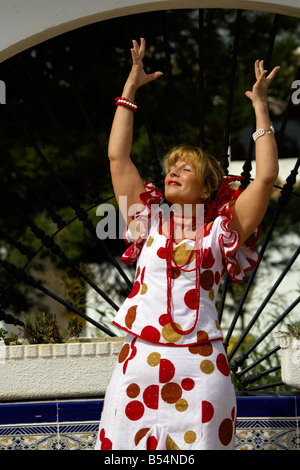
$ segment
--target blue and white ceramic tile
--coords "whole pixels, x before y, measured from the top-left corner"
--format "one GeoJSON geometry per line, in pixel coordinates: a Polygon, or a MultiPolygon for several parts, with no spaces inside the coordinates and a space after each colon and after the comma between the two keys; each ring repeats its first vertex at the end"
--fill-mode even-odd
{"type": "MultiPolygon", "coordinates": [[[[10,404],[0,404],[0,450],[92,450],[95,444],[103,403],[101,399],[84,399],[60,401],[10,404]]],[[[287,397],[237,397],[238,409],[236,445],[236,450],[300,450],[299,420],[300,396],[291,396],[287,397]]]]}

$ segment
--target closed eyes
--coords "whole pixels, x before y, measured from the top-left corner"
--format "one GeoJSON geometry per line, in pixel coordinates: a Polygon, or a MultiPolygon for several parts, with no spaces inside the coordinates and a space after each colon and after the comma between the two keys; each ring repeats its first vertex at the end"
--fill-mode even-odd
{"type": "Polygon", "coordinates": [[[194,173],[194,172],[193,168],[186,166],[180,167],[178,168],[177,169],[175,165],[174,165],[170,167],[169,166],[168,172],[172,171],[174,169],[176,172],[176,168],[178,171],[183,171],[190,172],[194,173]]]}

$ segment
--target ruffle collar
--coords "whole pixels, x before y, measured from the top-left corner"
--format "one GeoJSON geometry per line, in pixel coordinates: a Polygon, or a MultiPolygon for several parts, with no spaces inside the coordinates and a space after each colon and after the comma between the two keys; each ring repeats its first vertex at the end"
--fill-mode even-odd
{"type": "MultiPolygon", "coordinates": [[[[225,204],[238,198],[242,191],[240,188],[234,189],[230,187],[230,183],[236,181],[240,181],[244,178],[240,176],[235,177],[225,177],[223,182],[218,190],[212,191],[210,197],[204,205],[204,220],[206,224],[216,219],[220,214],[220,209],[225,206],[225,204]]],[[[164,200],[164,196],[162,192],[155,187],[151,181],[144,183],[145,188],[145,192],[141,193],[139,197],[144,205],[142,210],[137,212],[132,216],[133,220],[138,220],[146,225],[151,217],[153,205],[160,205],[164,200]]],[[[146,238],[144,232],[135,242],[131,237],[130,231],[129,231],[127,226],[124,233],[124,239],[127,244],[132,243],[126,250],[120,260],[129,266],[132,266],[137,259],[140,253],[146,238]]]]}

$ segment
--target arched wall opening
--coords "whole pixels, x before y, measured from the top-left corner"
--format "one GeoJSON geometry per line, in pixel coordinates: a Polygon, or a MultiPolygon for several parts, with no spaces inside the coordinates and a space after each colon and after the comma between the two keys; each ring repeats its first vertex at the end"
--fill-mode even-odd
{"type": "Polygon", "coordinates": [[[300,7],[297,0],[273,1],[243,0],[185,0],[185,3],[180,0],[127,0],[121,3],[117,0],[92,0],[88,2],[81,0],[70,1],[66,0],[54,0],[50,2],[46,0],[29,0],[22,2],[11,0],[1,5],[1,15],[0,24],[1,28],[0,49],[0,62],[5,60],[28,48],[59,35],[83,26],[108,19],[140,13],[155,11],[178,9],[213,8],[223,8],[264,11],[296,17],[300,17],[300,7]]]}
{"type": "MultiPolygon", "coordinates": [[[[150,87],[139,99],[139,111],[136,116],[136,146],[133,153],[145,175],[153,161],[162,155],[161,150],[180,139],[197,138],[200,129],[207,144],[222,143],[218,157],[227,152],[230,135],[232,160],[234,139],[240,145],[239,135],[246,129],[245,156],[239,145],[234,147],[250,178],[252,158],[248,151],[253,121],[251,106],[244,97],[244,86],[251,86],[253,78],[252,59],[258,54],[273,58],[270,62],[275,64],[282,53],[277,47],[272,55],[278,19],[274,13],[280,12],[279,25],[281,34],[287,31],[284,27],[289,10],[297,33],[299,24],[287,2],[280,6],[265,2],[226,2],[231,15],[228,21],[227,52],[222,58],[222,38],[216,36],[214,28],[223,28],[225,2],[186,2],[184,8],[194,8],[201,22],[205,48],[199,38],[199,21],[196,17],[192,38],[179,34],[178,23],[188,30],[181,2],[145,2],[113,10],[99,12],[99,3],[89,2],[85,7],[98,6],[92,15],[82,10],[73,19],[68,17],[67,2],[60,2],[61,15],[51,16],[53,2],[48,6],[41,0],[26,29],[25,13],[20,6],[15,11],[24,27],[22,40],[21,27],[1,66],[0,78],[6,81],[8,92],[7,106],[2,106],[2,149],[6,155],[2,157],[2,196],[6,202],[2,204],[3,238],[8,245],[17,243],[3,262],[0,281],[2,297],[0,307],[3,311],[17,311],[18,287],[27,282],[30,296],[35,288],[25,271],[36,274],[44,253],[62,267],[57,246],[62,248],[65,264],[74,264],[84,281],[89,274],[80,263],[92,261],[101,264],[104,251],[90,222],[96,225],[93,202],[111,197],[106,154],[106,142],[115,108],[109,89],[119,93],[131,59],[127,49],[133,36],[126,35],[129,31],[146,28],[152,35],[152,51],[146,65],[164,67],[165,78],[156,88],[150,87]],[[264,13],[271,12],[268,23],[262,18],[257,28],[252,26],[250,37],[243,17],[248,12],[243,9],[241,19],[233,7],[242,6],[264,13]],[[48,21],[33,32],[34,17],[48,21]],[[240,42],[235,54],[230,46],[235,44],[239,22],[240,42]],[[233,81],[231,70],[235,62],[239,65],[233,81]],[[15,257],[19,249],[30,261],[15,257]],[[231,127],[228,117],[232,109],[235,115],[231,127]],[[250,111],[247,116],[241,114],[241,106],[250,111]],[[34,218],[36,226],[30,225],[29,214],[34,218]],[[110,48],[106,47],[105,38],[110,38],[110,48]],[[43,238],[31,237],[30,230],[43,238]],[[38,230],[42,227],[51,240],[38,230]],[[46,6],[41,16],[40,4],[46,6]],[[186,44],[193,45],[187,54],[186,44]],[[118,42],[114,36],[118,26],[118,42]],[[12,270],[5,278],[6,268],[12,270]],[[76,246],[83,250],[79,255],[76,246]],[[143,25],[136,24],[143,19],[143,25]],[[204,58],[199,55],[204,50],[204,58]]],[[[282,113],[275,116],[281,143],[280,158],[285,161],[293,152],[293,165],[300,152],[292,147],[298,133],[288,129],[294,114],[300,106],[291,107],[285,95],[287,107],[275,111],[282,113]]],[[[283,237],[286,226],[297,228],[296,208],[298,196],[294,195],[293,212],[286,211],[278,227],[283,237]]],[[[66,300],[54,284],[49,287],[50,269],[47,264],[40,282],[54,295],[55,305],[66,300]]],[[[282,70],[282,76],[289,72],[288,80],[281,79],[288,96],[299,65],[294,59],[293,70],[282,70]]],[[[249,317],[239,304],[235,317],[240,332],[240,318],[246,325],[249,317]]],[[[109,280],[107,274],[97,282],[96,298],[99,303],[99,287],[104,290],[109,280]]],[[[272,226],[272,215],[277,213],[278,194],[264,227],[272,226]]],[[[226,309],[234,310],[240,295],[239,291],[228,294],[235,295],[232,305],[226,301],[226,309]]],[[[284,308],[290,309],[294,298],[294,290],[291,299],[285,294],[284,308]]],[[[293,282],[297,274],[294,264],[289,273],[293,282]]],[[[108,248],[118,255],[122,250],[112,244],[108,248]]],[[[108,292],[112,298],[112,291],[119,285],[114,281],[108,292]]],[[[267,274],[262,279],[271,277],[267,263],[267,274]]],[[[71,298],[70,306],[77,302],[77,298],[71,298]]],[[[271,291],[269,285],[260,294],[271,291]]],[[[261,300],[255,288],[256,301],[261,300]]],[[[126,286],[122,280],[122,295],[126,286]]],[[[247,305],[252,317],[253,309],[247,305]]],[[[74,275],[69,280],[74,285],[74,275]]],[[[98,321],[99,313],[93,312],[98,321]]],[[[82,2],[73,2],[79,7],[82,2]]],[[[289,243],[290,252],[294,247],[289,243]]],[[[10,24],[6,15],[8,29],[10,24]]]]}

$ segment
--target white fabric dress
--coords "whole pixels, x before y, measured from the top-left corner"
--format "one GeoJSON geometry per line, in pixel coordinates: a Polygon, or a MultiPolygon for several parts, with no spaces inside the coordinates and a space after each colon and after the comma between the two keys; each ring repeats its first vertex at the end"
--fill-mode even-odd
{"type": "MultiPolygon", "coordinates": [[[[167,314],[166,249],[166,237],[161,230],[158,204],[162,202],[162,197],[151,183],[145,183],[146,192],[140,196],[145,208],[136,215],[136,219],[144,223],[144,233],[136,242],[128,229],[125,234],[126,240],[132,244],[122,258],[127,265],[137,261],[135,281],[131,292],[117,313],[113,322],[128,333],[118,359],[114,372],[107,390],[95,449],[117,450],[173,450],[200,450],[233,449],[235,443],[236,397],[226,356],[222,343],[223,337],[217,318],[215,302],[221,278],[227,270],[234,282],[243,282],[246,270],[252,270],[259,260],[253,247],[259,235],[258,229],[246,244],[239,246],[239,235],[228,227],[232,216],[229,203],[224,205],[210,228],[204,232],[200,273],[200,304],[197,310],[195,283],[195,257],[191,256],[187,265],[188,272],[173,268],[172,273],[172,314],[167,314]]],[[[178,244],[174,243],[173,254],[175,262],[180,266],[185,263],[194,245],[194,240],[184,240],[178,244]]]]}

